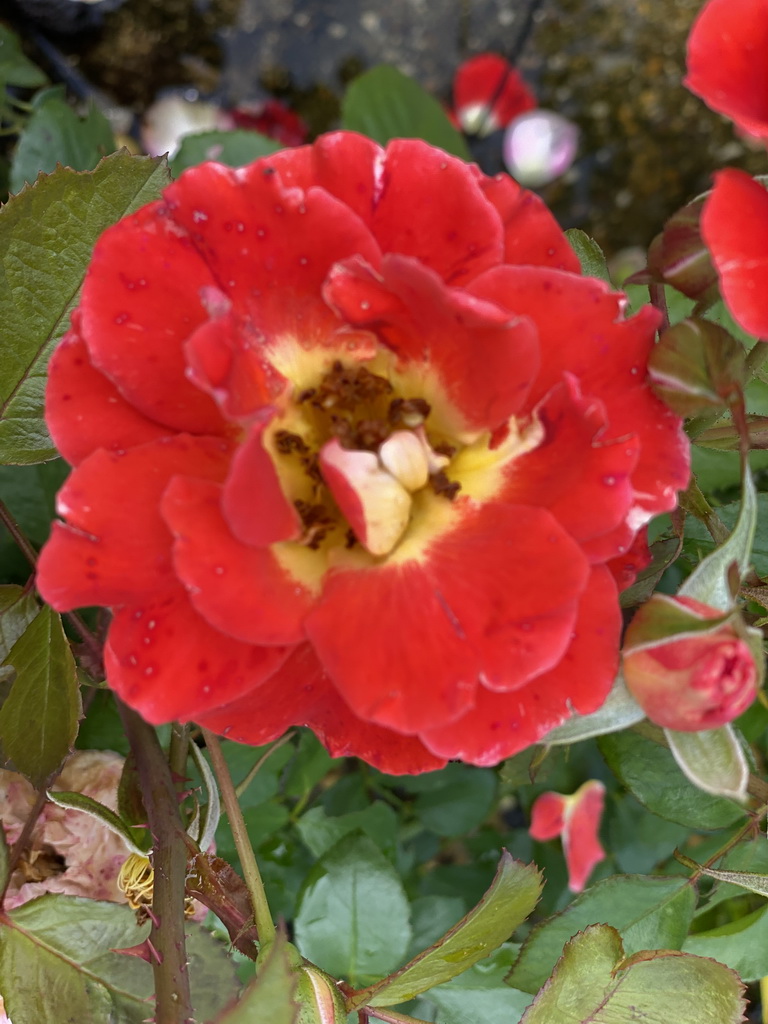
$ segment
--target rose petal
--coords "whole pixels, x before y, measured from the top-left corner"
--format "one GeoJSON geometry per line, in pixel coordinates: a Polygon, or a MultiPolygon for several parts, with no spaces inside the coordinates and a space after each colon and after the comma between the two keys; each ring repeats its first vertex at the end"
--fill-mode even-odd
{"type": "MultiPolygon", "coordinates": [[[[741,327],[759,338],[768,339],[768,225],[768,190],[745,173],[734,169],[726,169],[716,174],[714,189],[705,203],[701,221],[702,234],[711,254],[719,275],[721,291],[726,304],[741,327]]],[[[768,139],[768,122],[765,135],[768,139]]]]}

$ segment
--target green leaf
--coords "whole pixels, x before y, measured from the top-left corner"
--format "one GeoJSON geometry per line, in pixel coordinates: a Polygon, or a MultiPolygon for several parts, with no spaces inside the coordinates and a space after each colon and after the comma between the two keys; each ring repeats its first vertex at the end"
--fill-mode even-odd
{"type": "Polygon", "coordinates": [[[741,1024],[745,1008],[744,987],[735,973],[722,965],[706,959],[668,950],[647,950],[625,960],[620,935],[612,928],[600,923],[575,936],[566,946],[552,976],[523,1016],[521,1024],[628,1024],[632,1021],[654,1021],[678,1024],[741,1024]]]}
{"type": "Polygon", "coordinates": [[[687,596],[724,611],[734,607],[729,582],[729,571],[732,564],[736,562],[741,578],[747,573],[757,525],[757,496],[751,473],[747,467],[744,475],[741,511],[733,531],[727,540],[700,563],[679,589],[679,596],[687,596]]]}
{"type": "Polygon", "coordinates": [[[450,982],[429,991],[427,999],[438,1007],[440,1024],[467,1024],[476,1022],[484,1024],[518,1024],[520,1017],[531,1001],[531,995],[511,988],[503,980],[509,969],[510,961],[516,954],[513,946],[505,945],[493,955],[475,965],[450,982]]]}
{"type": "Polygon", "coordinates": [[[120,152],[104,160],[94,172],[80,173],[61,168],[12,199],[0,209],[0,345],[0,463],[26,464],[50,460],[57,455],[42,418],[47,361],[53,348],[66,329],[95,243],[104,229],[151,200],[156,199],[169,180],[167,168],[161,161],[120,152]]]}
{"type": "MultiPolygon", "coordinates": [[[[6,86],[13,86],[21,88],[36,88],[46,84],[48,80],[44,72],[24,55],[17,36],[0,23],[0,91],[4,90],[6,86]]],[[[4,102],[0,96],[0,105],[4,102]]]]}
{"type": "Polygon", "coordinates": [[[295,922],[296,943],[304,956],[335,977],[346,979],[353,986],[365,985],[386,975],[402,961],[408,947],[411,933],[408,904],[402,884],[393,866],[366,836],[344,838],[325,855],[311,872],[300,902],[295,922]]]}
{"type": "Polygon", "coordinates": [[[0,710],[0,740],[5,758],[37,786],[42,785],[60,765],[74,745],[81,708],[74,660],[58,614],[47,606],[41,610],[14,645],[3,663],[14,667],[16,675],[9,694],[0,710]]]}
{"type": "Polygon", "coordinates": [[[0,662],[5,660],[11,649],[37,615],[40,609],[33,593],[19,586],[9,585],[2,585],[0,589],[0,662]]]}
{"type": "Polygon", "coordinates": [[[232,167],[239,167],[248,164],[261,157],[269,155],[280,149],[280,144],[257,132],[247,130],[217,131],[213,130],[183,136],[179,150],[170,162],[171,173],[177,177],[186,169],[208,160],[214,160],[232,167]]]}
{"type": "Polygon", "coordinates": [[[342,102],[342,127],[366,135],[383,145],[395,138],[419,138],[465,160],[471,159],[467,144],[458,130],[454,127],[438,102],[413,80],[391,66],[381,65],[366,72],[351,83],[342,102]]]}
{"type": "Polygon", "coordinates": [[[294,997],[298,981],[298,975],[289,955],[284,934],[279,933],[260,966],[257,977],[248,987],[236,1005],[217,1020],[216,1024],[295,1024],[299,1007],[294,997]]]}
{"type": "Polygon", "coordinates": [[[601,279],[610,285],[612,284],[604,253],[598,243],[583,231],[577,228],[572,228],[565,231],[568,241],[578,258],[584,275],[601,279]]]}
{"type": "Polygon", "coordinates": [[[747,982],[757,980],[768,975],[768,907],[763,906],[749,915],[741,917],[723,926],[690,936],[683,946],[684,951],[702,956],[712,957],[736,971],[743,980],[747,982]]]}
{"type": "Polygon", "coordinates": [[[694,889],[687,880],[679,877],[641,876],[614,876],[598,882],[580,895],[564,910],[534,927],[522,946],[520,955],[507,979],[510,986],[533,994],[543,985],[559,957],[565,942],[578,931],[598,921],[608,924],[620,932],[630,952],[652,947],[680,948],[685,940],[696,902],[694,889]]]}
{"type": "MultiPolygon", "coordinates": [[[[196,1019],[201,1022],[214,1020],[235,998],[240,988],[235,965],[225,943],[213,935],[198,921],[186,921],[185,933],[191,997],[196,1019]]],[[[149,977],[145,999],[150,999],[154,990],[153,978],[149,977]]]]}
{"type": "Polygon", "coordinates": [[[749,769],[745,755],[732,727],[727,725],[716,729],[693,732],[681,732],[665,729],[666,738],[677,763],[689,781],[706,793],[741,801],[746,800],[749,769]]]}
{"type": "Polygon", "coordinates": [[[643,719],[646,715],[629,692],[624,681],[623,676],[619,673],[607,698],[599,710],[587,715],[574,715],[563,724],[547,733],[539,740],[540,744],[547,746],[551,745],[570,744],[589,738],[623,730],[643,719]]]}
{"type": "Polygon", "coordinates": [[[414,811],[421,825],[442,836],[464,835],[480,826],[494,806],[497,788],[497,779],[494,771],[453,763],[436,773],[440,786],[419,793],[414,803],[414,811]]]}
{"type": "Polygon", "coordinates": [[[79,811],[97,819],[112,831],[122,838],[131,851],[142,856],[146,855],[146,845],[141,843],[141,837],[146,836],[146,830],[134,830],[119,817],[116,813],[97,800],[82,793],[63,791],[47,791],[47,797],[51,802],[63,808],[79,811]]]}
{"type": "Polygon", "coordinates": [[[55,515],[55,496],[71,469],[63,459],[58,458],[45,463],[34,465],[0,465],[0,492],[15,521],[30,542],[39,549],[48,538],[55,515]]]}
{"type": "Polygon", "coordinates": [[[329,771],[334,761],[313,733],[305,729],[300,735],[298,746],[293,760],[286,770],[284,781],[284,791],[286,795],[300,798],[305,798],[309,793],[329,771]]]}
{"type": "Polygon", "coordinates": [[[739,805],[729,800],[704,793],[682,776],[671,751],[647,738],[632,731],[602,736],[599,741],[600,749],[610,768],[618,778],[648,810],[662,817],[695,829],[714,829],[726,827],[741,818],[745,812],[739,805]]]}
{"type": "Polygon", "coordinates": [[[698,873],[725,883],[733,884],[761,896],[768,898],[768,875],[751,872],[747,872],[713,869],[699,864],[688,857],[679,853],[675,854],[681,862],[698,873]]]}
{"type": "Polygon", "coordinates": [[[328,850],[346,835],[356,831],[362,831],[381,849],[393,855],[399,825],[397,816],[392,807],[382,801],[376,801],[363,810],[337,816],[329,816],[321,806],[313,807],[300,818],[297,824],[297,831],[314,857],[319,858],[328,850]]]}
{"type": "Polygon", "coordinates": [[[10,191],[15,194],[21,191],[25,184],[34,182],[40,172],[51,173],[59,163],[76,171],[88,171],[93,169],[103,157],[113,152],[115,148],[114,137],[108,119],[95,107],[91,107],[87,115],[81,118],[68,103],[63,86],[55,86],[35,94],[31,114],[21,135],[12,159],[10,177],[10,191]]]}
{"type": "Polygon", "coordinates": [[[117,954],[109,950],[137,945],[146,938],[148,926],[137,926],[134,913],[125,905],[74,897],[47,894],[11,912],[0,928],[0,988],[8,1015],[19,1024],[55,1021],[71,1020],[81,1024],[139,1024],[146,1019],[148,1007],[145,998],[152,983],[152,973],[149,965],[137,958],[117,954]]]}
{"type": "Polygon", "coordinates": [[[457,976],[498,948],[531,913],[539,899],[542,883],[541,876],[535,866],[522,864],[505,851],[491,886],[479,904],[432,946],[382,982],[354,995],[348,1005],[353,1008],[365,1005],[387,1006],[406,1001],[457,976]]]}
{"type": "MultiPolygon", "coordinates": [[[[757,497],[757,523],[752,554],[752,561],[759,575],[768,577],[768,494],[760,493],[757,497]]],[[[686,547],[701,552],[713,551],[714,543],[708,529],[697,519],[688,515],[685,525],[686,547]]],[[[715,510],[727,527],[733,529],[742,506],[741,502],[732,502],[715,510]]]]}

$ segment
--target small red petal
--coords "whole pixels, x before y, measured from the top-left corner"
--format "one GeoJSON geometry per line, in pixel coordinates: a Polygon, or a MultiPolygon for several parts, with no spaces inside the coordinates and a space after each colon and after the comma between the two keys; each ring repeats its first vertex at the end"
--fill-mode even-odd
{"type": "Polygon", "coordinates": [[[519,74],[505,58],[493,53],[486,53],[467,60],[458,68],[453,85],[454,101],[457,117],[466,131],[485,135],[504,127],[516,116],[536,107],[536,99],[519,74]],[[481,120],[476,113],[479,107],[485,110],[485,118],[481,120]],[[472,127],[480,121],[479,129],[472,127]],[[471,124],[467,122],[471,114],[471,124]]]}
{"type": "MultiPolygon", "coordinates": [[[[715,174],[715,186],[704,206],[701,222],[702,234],[718,271],[723,298],[738,323],[748,332],[760,338],[768,339],[768,225],[768,190],[745,173],[734,169],[727,169],[715,174]]],[[[768,139],[768,122],[765,135],[768,139]]]]}
{"type": "Polygon", "coordinates": [[[296,644],[304,638],[302,620],[313,600],[311,593],[283,569],[271,549],[250,547],[232,537],[221,510],[222,489],[219,485],[186,477],[176,477],[164,493],[161,509],[163,516],[174,536],[173,561],[176,572],[189,591],[192,604],[208,623],[219,631],[240,640],[257,644],[296,644]]]}
{"type": "Polygon", "coordinates": [[[551,791],[540,794],[536,799],[531,809],[531,821],[529,831],[532,838],[538,841],[548,841],[562,834],[565,822],[565,814],[567,805],[566,798],[561,794],[551,791]]]}
{"type": "Polygon", "coordinates": [[[412,257],[441,276],[449,284],[465,283],[487,269],[501,262],[503,251],[502,226],[496,209],[485,198],[474,171],[462,161],[417,139],[396,139],[388,144],[381,172],[381,192],[373,216],[373,232],[383,252],[400,254],[412,257]]]}
{"type": "Polygon", "coordinates": [[[87,348],[74,327],[63,338],[50,359],[46,392],[46,422],[60,454],[72,465],[76,465],[97,449],[123,450],[168,435],[168,429],[144,416],[121,396],[112,382],[92,366],[87,348]]]}
{"type": "Polygon", "coordinates": [[[424,364],[424,375],[435,373],[443,391],[464,419],[456,429],[486,429],[498,426],[521,408],[540,366],[536,333],[530,321],[510,314],[493,303],[479,301],[461,289],[449,289],[437,275],[412,259],[389,254],[383,261],[380,275],[356,259],[344,262],[332,270],[326,289],[328,299],[351,324],[372,329],[405,363],[424,364]]]}
{"type": "Polygon", "coordinates": [[[605,858],[605,852],[597,837],[604,808],[605,786],[597,780],[590,780],[582,785],[570,799],[563,832],[563,845],[569,876],[569,888],[575,892],[581,892],[595,866],[605,858]]]}
{"type": "Polygon", "coordinates": [[[687,57],[688,74],[683,84],[703,99],[714,110],[731,118],[746,133],[768,141],[768,68],[764,56],[768,50],[768,3],[764,0],[710,0],[702,8],[689,37],[687,57]]]}
{"type": "Polygon", "coordinates": [[[571,645],[554,669],[534,679],[530,684],[510,693],[494,693],[483,687],[478,690],[476,704],[469,712],[448,725],[424,730],[421,735],[428,748],[438,755],[479,765],[493,765],[536,742],[549,731],[571,717],[573,711],[583,714],[596,710],[604,701],[616,677],[621,619],[615,584],[606,567],[598,566],[591,571],[591,578],[580,602],[571,645]]]}
{"type": "Polygon", "coordinates": [[[188,381],[183,346],[192,331],[209,317],[200,293],[216,284],[210,272],[194,250],[188,238],[170,223],[160,202],[145,207],[109,228],[98,240],[83,287],[81,306],[81,334],[89,349],[93,365],[111,379],[125,399],[147,417],[177,430],[203,434],[223,433],[224,423],[211,398],[188,381]]]}
{"type": "Polygon", "coordinates": [[[56,524],[38,562],[37,587],[46,600],[59,610],[92,604],[119,605],[140,599],[149,591],[169,585],[173,578],[171,562],[171,535],[160,516],[159,501],[171,477],[180,473],[204,479],[221,480],[226,470],[229,446],[219,439],[175,435],[118,453],[98,449],[73,471],[58,494],[57,507],[68,525],[56,524]]]}
{"type": "Polygon", "coordinates": [[[238,701],[197,718],[199,724],[234,741],[256,745],[272,742],[293,725],[305,725],[311,728],[333,756],[356,756],[390,774],[414,774],[443,767],[446,761],[430,753],[417,737],[403,735],[356,718],[331,684],[320,663],[309,645],[301,645],[268,681],[238,701]]]}
{"type": "Polygon", "coordinates": [[[274,646],[262,647],[242,643],[215,630],[195,611],[183,590],[177,586],[141,603],[115,611],[105,649],[105,668],[110,687],[149,722],[157,724],[177,719],[185,721],[237,699],[269,678],[285,659],[291,648],[274,646]]]}
{"type": "Polygon", "coordinates": [[[245,544],[264,547],[276,542],[298,538],[301,532],[301,521],[295,507],[284,496],[272,458],[264,448],[263,435],[273,416],[275,410],[267,408],[252,425],[248,435],[235,452],[224,486],[222,501],[222,513],[235,538],[245,544]]]}
{"type": "Polygon", "coordinates": [[[321,286],[334,262],[356,252],[375,265],[381,253],[369,230],[351,209],[320,188],[304,190],[283,186],[279,172],[267,161],[258,161],[239,171],[209,162],[190,169],[165,192],[174,220],[188,233],[222,291],[232,300],[236,312],[247,315],[251,322],[251,343],[269,347],[286,334],[306,344],[322,344],[341,325],[322,300],[321,286]]]}
{"type": "Polygon", "coordinates": [[[502,222],[504,233],[504,260],[507,264],[538,266],[581,274],[579,260],[559,225],[540,197],[524,188],[506,174],[500,174],[492,178],[483,175],[476,169],[478,183],[486,198],[497,210],[502,222]]]}

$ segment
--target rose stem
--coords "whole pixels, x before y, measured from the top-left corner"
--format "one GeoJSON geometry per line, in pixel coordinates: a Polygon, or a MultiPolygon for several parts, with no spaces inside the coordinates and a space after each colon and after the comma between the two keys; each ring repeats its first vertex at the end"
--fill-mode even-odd
{"type": "MultiPolygon", "coordinates": [[[[7,889],[20,858],[28,844],[35,825],[47,801],[47,785],[42,785],[36,794],[35,802],[25,822],[21,832],[8,853],[5,884],[0,892],[0,906],[2,905],[7,889]]],[[[52,784],[52,780],[48,780],[48,785],[52,784]]]]}
{"type": "Polygon", "coordinates": [[[376,1007],[365,1007],[364,1012],[369,1018],[372,1017],[382,1021],[386,1024],[427,1024],[422,1019],[416,1018],[387,1009],[376,1007]]]}
{"type": "Polygon", "coordinates": [[[649,285],[650,302],[662,314],[662,321],[658,330],[662,332],[669,328],[670,324],[665,289],[664,285],[657,283],[653,283],[649,285]]]}
{"type": "Polygon", "coordinates": [[[240,859],[244,877],[251,899],[259,943],[262,948],[274,941],[276,931],[269,907],[262,879],[249,837],[232,779],[217,736],[203,728],[202,732],[217,780],[234,839],[236,849],[240,859]]]}
{"type": "Polygon", "coordinates": [[[178,796],[169,765],[158,740],[155,730],[134,711],[118,700],[117,704],[126,734],[136,761],[153,846],[152,859],[154,873],[153,910],[154,917],[150,938],[159,955],[158,962],[153,962],[156,1004],[155,1024],[186,1024],[194,1020],[189,987],[185,939],[185,884],[187,864],[187,847],[178,805],[178,796]]]}
{"type": "MultiPolygon", "coordinates": [[[[4,502],[0,501],[0,520],[9,532],[12,538],[35,571],[37,562],[37,555],[34,548],[16,522],[4,502]]],[[[100,663],[102,655],[102,646],[97,637],[93,635],[78,613],[72,611],[65,613],[66,617],[79,634],[83,642],[100,663]]]]}

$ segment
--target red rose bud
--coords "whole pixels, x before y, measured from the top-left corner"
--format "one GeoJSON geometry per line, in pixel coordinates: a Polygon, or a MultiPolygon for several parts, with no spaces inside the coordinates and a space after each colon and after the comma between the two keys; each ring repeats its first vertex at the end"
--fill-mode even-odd
{"type": "Polygon", "coordinates": [[[677,731],[697,731],[717,728],[733,720],[750,706],[756,696],[758,673],[754,657],[743,635],[743,627],[737,614],[732,612],[723,613],[691,598],[656,594],[637,613],[627,630],[624,649],[624,676],[627,686],[650,720],[663,727],[677,731]]]}
{"type": "Polygon", "coordinates": [[[746,381],[744,347],[725,330],[711,321],[698,318],[689,318],[663,332],[649,359],[649,373],[655,392],[676,412],[684,416],[692,416],[715,409],[726,408],[730,402],[742,389],[746,381]]]}
{"type": "Polygon", "coordinates": [[[606,855],[597,837],[604,807],[605,787],[599,780],[588,780],[571,797],[550,791],[540,795],[532,806],[530,832],[531,837],[539,841],[544,841],[561,836],[569,877],[569,888],[576,893],[582,891],[593,869],[606,855]]]}
{"type": "Polygon", "coordinates": [[[718,297],[718,276],[701,234],[700,222],[705,196],[688,204],[676,212],[666,223],[662,232],[654,238],[649,248],[647,268],[628,279],[627,283],[640,284],[652,282],[667,283],[688,297],[699,302],[704,307],[711,305],[718,297]]]}
{"type": "Polygon", "coordinates": [[[460,66],[454,79],[454,114],[460,128],[469,135],[487,136],[509,124],[515,117],[536,107],[536,99],[519,74],[506,59],[497,54],[487,53],[469,59],[460,66]]]}

